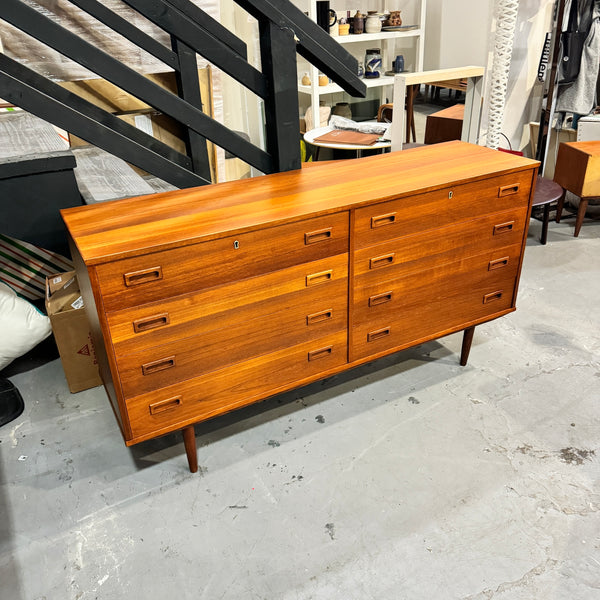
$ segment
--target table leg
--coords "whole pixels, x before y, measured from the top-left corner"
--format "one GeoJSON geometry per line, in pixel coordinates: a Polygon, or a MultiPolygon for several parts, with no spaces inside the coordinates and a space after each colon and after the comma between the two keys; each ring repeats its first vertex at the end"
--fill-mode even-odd
{"type": "Polygon", "coordinates": [[[550,203],[545,203],[544,208],[542,226],[542,231],[540,241],[541,245],[546,245],[547,239],[548,225],[549,221],[550,203]]]}
{"type": "Polygon", "coordinates": [[[475,325],[464,330],[461,353],[460,362],[460,366],[466,366],[475,330],[475,325]]]}
{"type": "Polygon", "coordinates": [[[184,444],[188,461],[190,472],[195,473],[198,471],[198,467],[197,452],[194,426],[192,425],[182,429],[184,444]]]}
{"type": "Polygon", "coordinates": [[[416,130],[414,116],[414,98],[416,94],[416,85],[407,86],[406,95],[406,112],[407,116],[406,125],[406,143],[410,143],[411,131],[413,137],[413,141],[416,142],[416,130]]]}
{"type": "Polygon", "coordinates": [[[560,223],[560,222],[562,215],[566,193],[566,189],[563,189],[563,192],[557,203],[556,216],[555,221],[556,223],[560,223]]]}
{"type": "Polygon", "coordinates": [[[577,214],[575,228],[574,237],[578,237],[583,221],[588,204],[588,198],[580,198],[580,201],[577,214]]]}

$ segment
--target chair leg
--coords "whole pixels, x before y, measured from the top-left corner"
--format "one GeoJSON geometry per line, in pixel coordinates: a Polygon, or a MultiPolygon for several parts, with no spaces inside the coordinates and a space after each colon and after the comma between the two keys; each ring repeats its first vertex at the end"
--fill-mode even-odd
{"type": "Polygon", "coordinates": [[[562,215],[566,193],[566,189],[563,189],[563,192],[558,201],[557,205],[555,221],[556,223],[560,223],[560,222],[562,215]]]}
{"type": "Polygon", "coordinates": [[[540,241],[542,245],[546,245],[549,220],[550,203],[544,204],[544,209],[542,225],[542,231],[540,241]]]}
{"type": "Polygon", "coordinates": [[[581,198],[578,209],[575,228],[574,237],[578,237],[583,221],[588,204],[588,199],[581,198]]]}

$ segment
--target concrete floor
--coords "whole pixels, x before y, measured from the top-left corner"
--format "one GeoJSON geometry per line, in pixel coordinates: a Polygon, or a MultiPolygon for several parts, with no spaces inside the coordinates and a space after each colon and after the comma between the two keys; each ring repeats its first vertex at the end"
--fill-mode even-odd
{"type": "Polygon", "coordinates": [[[600,468],[597,454],[600,435],[600,276],[600,223],[586,220],[579,238],[573,239],[573,219],[550,225],[548,246],[539,245],[540,222],[531,221],[517,312],[477,328],[468,367],[458,366],[461,335],[451,335],[197,427],[200,473],[190,475],[179,435],[172,435],[127,449],[101,387],[70,395],[58,359],[11,378],[26,400],[24,415],[0,429],[0,599],[5,600],[154,599],[259,600],[422,600],[592,600],[600,597],[600,468]]]}

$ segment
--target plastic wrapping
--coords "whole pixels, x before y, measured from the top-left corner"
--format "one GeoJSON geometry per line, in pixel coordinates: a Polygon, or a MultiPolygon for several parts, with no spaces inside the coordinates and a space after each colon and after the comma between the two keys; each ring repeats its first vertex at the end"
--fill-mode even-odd
{"type": "Polygon", "coordinates": [[[368,122],[363,122],[359,123],[350,119],[336,115],[332,115],[329,122],[330,126],[336,129],[355,131],[363,133],[368,133],[382,135],[386,134],[391,124],[390,123],[368,122]]]}

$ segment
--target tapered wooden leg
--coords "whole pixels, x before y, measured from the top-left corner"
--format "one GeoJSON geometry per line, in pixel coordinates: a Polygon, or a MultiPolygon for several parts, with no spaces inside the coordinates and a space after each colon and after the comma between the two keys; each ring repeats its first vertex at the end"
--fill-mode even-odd
{"type": "Polygon", "coordinates": [[[566,194],[566,189],[563,189],[563,192],[558,201],[557,205],[555,221],[556,223],[560,223],[562,212],[564,206],[564,202],[566,194]]]}
{"type": "Polygon", "coordinates": [[[578,237],[585,215],[587,209],[588,203],[588,199],[581,198],[580,201],[577,214],[575,228],[574,237],[578,237]]]}
{"type": "Polygon", "coordinates": [[[198,469],[197,450],[196,446],[194,425],[186,427],[182,431],[184,444],[188,461],[190,472],[196,473],[198,469]]]}
{"type": "Polygon", "coordinates": [[[547,236],[549,220],[550,203],[544,204],[544,207],[542,226],[542,231],[540,241],[542,245],[546,245],[547,241],[547,236]]]}
{"type": "Polygon", "coordinates": [[[475,329],[475,325],[464,330],[460,362],[460,366],[465,366],[467,363],[469,355],[475,329]]]}

